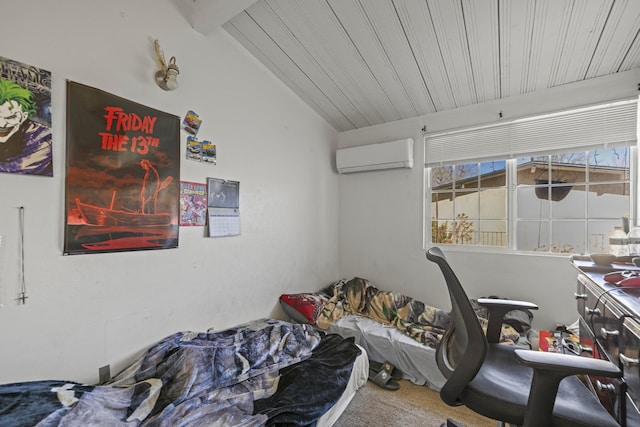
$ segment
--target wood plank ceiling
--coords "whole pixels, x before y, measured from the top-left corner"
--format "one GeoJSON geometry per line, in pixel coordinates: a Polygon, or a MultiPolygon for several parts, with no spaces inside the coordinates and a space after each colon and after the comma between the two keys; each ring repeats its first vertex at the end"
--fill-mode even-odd
{"type": "Polygon", "coordinates": [[[223,28],[236,39],[339,132],[513,96],[640,67],[640,0],[259,0],[224,24],[223,28]]]}

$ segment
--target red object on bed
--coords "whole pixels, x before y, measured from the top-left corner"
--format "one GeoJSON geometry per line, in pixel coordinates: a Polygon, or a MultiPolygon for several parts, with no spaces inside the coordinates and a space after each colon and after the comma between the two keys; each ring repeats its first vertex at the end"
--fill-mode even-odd
{"type": "Polygon", "coordinates": [[[306,323],[314,325],[318,316],[324,305],[326,298],[318,294],[310,293],[300,293],[298,294],[282,294],[279,299],[281,306],[287,315],[294,321],[300,323],[306,323]]]}

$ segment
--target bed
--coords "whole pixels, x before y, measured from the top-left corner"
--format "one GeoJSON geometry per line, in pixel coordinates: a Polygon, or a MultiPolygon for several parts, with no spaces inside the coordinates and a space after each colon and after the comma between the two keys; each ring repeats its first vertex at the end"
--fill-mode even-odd
{"type": "Polygon", "coordinates": [[[104,384],[86,385],[70,381],[35,381],[0,385],[0,426],[52,426],[75,425],[98,426],[263,426],[280,425],[329,427],[336,421],[359,388],[367,383],[368,361],[365,350],[350,339],[322,332],[311,326],[270,319],[260,319],[224,331],[214,332],[180,332],[164,338],[146,350],[122,372],[104,384]]]}
{"type": "MultiPolygon", "coordinates": [[[[389,362],[399,370],[404,378],[418,385],[425,385],[437,391],[444,385],[445,379],[438,369],[435,358],[435,349],[448,325],[449,313],[397,292],[381,290],[364,278],[355,277],[349,280],[343,279],[320,291],[295,294],[284,294],[279,297],[280,305],[292,321],[314,325],[320,330],[352,339],[366,351],[371,361],[380,362],[389,362]]],[[[530,312],[517,310],[506,315],[500,341],[529,347],[528,334],[533,316],[530,312]]],[[[486,322],[487,312],[472,299],[480,320],[486,322]]]]}
{"type": "Polygon", "coordinates": [[[389,361],[402,372],[402,377],[418,385],[425,385],[432,389],[439,391],[446,381],[436,365],[435,354],[435,349],[418,342],[404,334],[395,327],[386,325],[363,316],[350,314],[342,317],[334,323],[330,324],[327,329],[327,333],[337,334],[344,337],[353,337],[356,343],[364,348],[370,359],[374,361],[389,361]]]}

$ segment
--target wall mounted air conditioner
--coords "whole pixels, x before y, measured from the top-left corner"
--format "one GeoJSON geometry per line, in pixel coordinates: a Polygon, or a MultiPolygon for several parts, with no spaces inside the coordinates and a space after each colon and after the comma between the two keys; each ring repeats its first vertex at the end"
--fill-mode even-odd
{"type": "Polygon", "coordinates": [[[339,173],[349,173],[384,169],[403,168],[413,168],[413,138],[399,140],[341,149],[336,150],[336,164],[339,173]]]}

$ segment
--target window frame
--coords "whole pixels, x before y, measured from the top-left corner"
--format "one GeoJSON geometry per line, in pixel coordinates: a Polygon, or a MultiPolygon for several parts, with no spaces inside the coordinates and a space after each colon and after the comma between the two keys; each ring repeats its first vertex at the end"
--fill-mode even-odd
{"type": "MultiPolygon", "coordinates": [[[[638,98],[625,100],[510,121],[482,126],[424,135],[424,187],[423,236],[425,249],[437,244],[445,245],[449,249],[464,251],[514,253],[538,255],[567,255],[567,253],[553,252],[550,247],[545,251],[532,251],[517,249],[517,225],[522,219],[515,216],[517,211],[517,159],[532,156],[538,157],[570,152],[591,151],[596,149],[611,148],[610,144],[617,146],[625,145],[629,147],[629,207],[630,225],[636,225],[638,219],[637,210],[639,205],[638,172],[639,165],[638,142],[635,134],[638,121],[638,98]],[[436,166],[449,166],[502,160],[506,161],[506,191],[507,229],[508,237],[506,246],[489,246],[477,244],[432,243],[432,232],[432,168],[436,166]],[[624,135],[617,135],[619,129],[610,127],[609,118],[604,118],[600,135],[580,145],[578,141],[570,141],[563,146],[544,151],[538,149],[527,142],[507,140],[506,147],[501,147],[490,139],[494,135],[513,138],[513,128],[522,123],[535,126],[538,119],[543,124],[550,119],[559,123],[560,130],[557,134],[562,135],[562,127],[567,128],[567,124],[562,121],[567,116],[571,125],[572,113],[582,114],[586,112],[587,116],[594,111],[598,114],[607,114],[610,107],[615,126],[626,127],[624,135]],[[468,147],[475,135],[479,131],[481,143],[487,141],[490,149],[482,146],[475,150],[475,154],[469,155],[468,147]],[[440,147],[428,145],[436,138],[441,136],[446,140],[453,141],[452,150],[444,150],[442,142],[440,147]],[[627,116],[624,123],[617,121],[620,107],[627,116]],[[466,152],[466,159],[460,156],[461,152],[466,152]],[[601,141],[599,137],[604,137],[605,141],[601,141]],[[633,126],[633,136],[630,135],[633,126]],[[517,152],[512,148],[518,147],[517,152]]],[[[589,220],[595,219],[585,207],[585,233],[589,228],[589,220]]],[[[584,244],[584,251],[589,252],[590,239],[585,235],[584,244]]],[[[561,222],[551,217],[547,223],[551,224],[561,222]]],[[[587,184],[594,185],[588,177],[584,177],[587,184]]],[[[536,136],[535,131],[530,134],[536,136]]]]}

